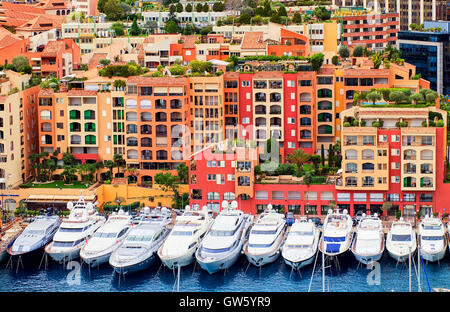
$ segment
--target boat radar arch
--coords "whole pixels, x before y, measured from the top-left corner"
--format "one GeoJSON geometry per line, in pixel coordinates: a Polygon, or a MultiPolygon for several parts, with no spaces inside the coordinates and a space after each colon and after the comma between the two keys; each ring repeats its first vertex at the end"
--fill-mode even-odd
{"type": "Polygon", "coordinates": [[[74,206],[72,201],[68,201],[70,202],[67,202],[67,208],[69,211],[73,209],[73,205],[74,206]]]}

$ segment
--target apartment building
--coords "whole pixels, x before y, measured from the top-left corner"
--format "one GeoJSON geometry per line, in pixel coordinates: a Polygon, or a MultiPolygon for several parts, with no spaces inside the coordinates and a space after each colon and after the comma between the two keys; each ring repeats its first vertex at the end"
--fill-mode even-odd
{"type": "Polygon", "coordinates": [[[383,50],[388,44],[396,45],[398,37],[398,32],[400,28],[399,13],[390,13],[372,14],[365,10],[363,11],[347,11],[349,12],[339,11],[338,17],[342,19],[343,28],[342,39],[341,43],[350,47],[354,47],[360,45],[365,46],[373,50],[383,50]]]}
{"type": "Polygon", "coordinates": [[[5,75],[0,78],[0,185],[0,189],[15,187],[28,179],[33,173],[33,165],[28,156],[37,152],[39,147],[38,140],[38,123],[37,106],[39,86],[28,88],[28,82],[31,75],[24,75],[11,71],[6,71],[5,75]]]}
{"type": "Polygon", "coordinates": [[[332,5],[337,5],[338,7],[357,6],[372,10],[374,14],[381,13],[398,13],[400,16],[400,30],[408,30],[411,23],[422,24],[426,21],[446,20],[447,1],[443,0],[376,0],[372,1],[364,0],[332,0],[332,5]]]}

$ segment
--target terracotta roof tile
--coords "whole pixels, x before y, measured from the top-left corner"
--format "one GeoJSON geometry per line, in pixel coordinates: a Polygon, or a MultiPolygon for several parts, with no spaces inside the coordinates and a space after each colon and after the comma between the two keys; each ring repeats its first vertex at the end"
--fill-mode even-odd
{"type": "Polygon", "coordinates": [[[182,47],[184,49],[191,49],[195,48],[195,41],[199,40],[198,36],[190,35],[188,36],[186,36],[182,37],[183,42],[182,47]]]}
{"type": "Polygon", "coordinates": [[[273,71],[266,72],[260,71],[262,72],[256,72],[253,77],[255,79],[262,79],[279,78],[283,78],[283,72],[279,72],[273,71]]]}
{"type": "Polygon", "coordinates": [[[67,96],[93,96],[97,95],[98,92],[93,90],[71,90],[67,92],[67,96]]]}
{"type": "Polygon", "coordinates": [[[42,89],[39,91],[39,95],[40,97],[43,96],[52,96],[54,94],[54,90],[52,89],[42,89]]]}
{"type": "Polygon", "coordinates": [[[129,83],[141,85],[184,85],[186,81],[185,77],[150,77],[134,76],[127,79],[128,84],[129,83]]]}

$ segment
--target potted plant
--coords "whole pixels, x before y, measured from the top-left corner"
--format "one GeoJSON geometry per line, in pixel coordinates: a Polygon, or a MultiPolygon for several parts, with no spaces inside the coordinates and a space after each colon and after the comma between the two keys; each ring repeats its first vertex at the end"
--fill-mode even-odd
{"type": "Polygon", "coordinates": [[[399,220],[402,214],[401,215],[401,210],[397,210],[396,213],[396,219],[399,220]]]}

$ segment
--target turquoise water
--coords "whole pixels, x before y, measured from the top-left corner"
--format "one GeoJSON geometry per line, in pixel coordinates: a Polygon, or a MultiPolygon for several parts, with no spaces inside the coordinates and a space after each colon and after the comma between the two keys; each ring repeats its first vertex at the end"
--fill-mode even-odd
{"type": "MultiPolygon", "coordinates": [[[[43,292],[51,291],[62,292],[66,291],[83,292],[87,291],[104,292],[114,291],[129,292],[170,292],[174,290],[175,281],[174,272],[161,266],[159,260],[148,270],[119,279],[112,275],[112,270],[108,264],[89,271],[86,265],[82,266],[79,272],[79,284],[77,279],[76,270],[63,269],[62,265],[51,262],[46,270],[38,268],[40,259],[24,261],[24,268],[20,267],[16,274],[16,267],[5,269],[6,263],[0,264],[0,291],[20,291],[43,292]]],[[[275,262],[260,269],[250,266],[246,272],[248,263],[245,257],[241,256],[234,266],[224,274],[223,272],[211,275],[204,271],[198,266],[191,265],[181,270],[180,291],[205,292],[307,292],[310,282],[313,268],[313,264],[303,269],[300,274],[293,272],[286,266],[281,257],[275,262]]],[[[398,265],[386,252],[380,262],[379,285],[374,284],[368,285],[367,276],[371,271],[364,266],[359,267],[352,254],[348,254],[345,258],[340,260],[340,273],[334,266],[326,272],[326,285],[327,291],[340,292],[352,291],[359,292],[407,292],[409,288],[409,271],[407,265],[398,265]]],[[[426,264],[426,270],[431,288],[436,287],[450,288],[450,257],[448,254],[440,264],[426,264]]],[[[312,284],[311,291],[322,292],[322,272],[316,272],[312,284]]],[[[412,264],[412,290],[417,292],[417,278],[412,264]]],[[[422,290],[428,291],[424,270],[421,270],[422,290]]],[[[317,269],[322,261],[319,256],[317,269]]]]}

